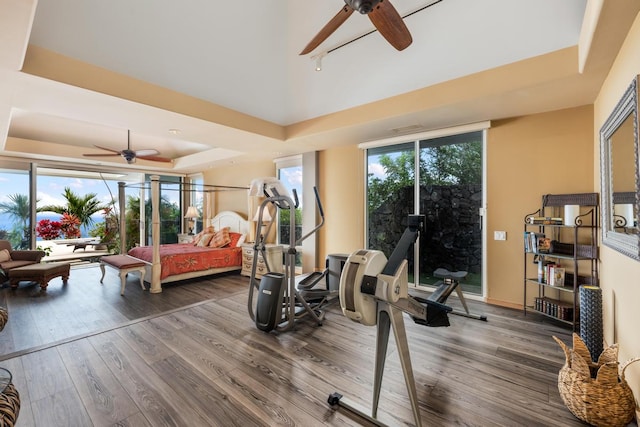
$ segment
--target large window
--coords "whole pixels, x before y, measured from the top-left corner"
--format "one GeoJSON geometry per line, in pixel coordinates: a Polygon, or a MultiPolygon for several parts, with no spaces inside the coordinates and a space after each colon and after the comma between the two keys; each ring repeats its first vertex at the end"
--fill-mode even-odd
{"type": "MultiPolygon", "coordinates": [[[[278,236],[278,243],[282,245],[289,245],[291,234],[291,216],[294,215],[295,227],[295,240],[301,239],[303,226],[303,172],[301,158],[295,157],[277,163],[277,177],[289,191],[291,197],[294,198],[294,190],[298,203],[296,210],[279,209],[277,218],[278,236]]],[[[302,267],[302,246],[296,246],[296,267],[302,267]]]]}
{"type": "Polygon", "coordinates": [[[482,166],[483,132],[478,131],[448,136],[423,139],[367,148],[367,247],[383,251],[389,257],[406,228],[408,214],[420,214],[425,216],[425,228],[414,251],[409,254],[410,281],[422,285],[433,285],[437,279],[431,276],[436,268],[445,268],[451,271],[468,271],[468,277],[462,285],[466,292],[482,294],[482,234],[480,210],[483,206],[483,170],[482,166]]]}
{"type": "MultiPolygon", "coordinates": [[[[4,190],[0,192],[0,239],[9,240],[14,248],[38,247],[38,241],[54,239],[97,238],[109,242],[111,250],[119,250],[119,182],[125,182],[125,225],[126,235],[125,250],[140,244],[151,244],[151,207],[150,194],[144,181],[149,178],[140,173],[116,173],[62,169],[46,166],[37,166],[24,162],[0,161],[0,181],[4,190]],[[33,168],[34,183],[29,177],[33,168]]],[[[202,191],[193,191],[184,199],[184,183],[180,176],[162,176],[160,194],[161,243],[176,243],[178,234],[182,232],[184,212],[193,203],[202,213],[203,196],[202,191]]],[[[197,188],[202,188],[202,177],[195,177],[190,180],[197,188]]],[[[203,226],[199,218],[198,229],[203,226]]]]}
{"type": "Polygon", "coordinates": [[[13,249],[26,249],[30,247],[30,219],[31,211],[29,170],[11,169],[0,169],[0,239],[10,241],[13,249]]]}

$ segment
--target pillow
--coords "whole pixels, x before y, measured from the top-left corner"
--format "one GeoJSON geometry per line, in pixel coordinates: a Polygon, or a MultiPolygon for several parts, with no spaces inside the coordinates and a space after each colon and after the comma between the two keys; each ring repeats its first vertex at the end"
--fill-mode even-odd
{"type": "Polygon", "coordinates": [[[208,243],[204,245],[199,245],[199,243],[201,239],[204,234],[212,234],[215,232],[213,226],[209,226],[204,229],[193,237],[192,242],[194,246],[206,246],[209,244],[208,243]]]}
{"type": "Polygon", "coordinates": [[[246,235],[244,234],[242,234],[240,238],[236,244],[236,247],[239,247],[244,244],[244,243],[246,239],[246,235]]]}
{"type": "Polygon", "coordinates": [[[193,236],[192,241],[193,245],[196,246],[197,246],[204,233],[204,231],[202,231],[193,236]]]}
{"type": "Polygon", "coordinates": [[[3,249],[1,250],[0,251],[0,262],[4,262],[12,260],[9,252],[7,249],[3,249]]]}
{"type": "Polygon", "coordinates": [[[204,233],[201,237],[196,245],[197,246],[201,247],[205,247],[208,246],[214,235],[215,234],[204,233]]]}
{"type": "Polygon", "coordinates": [[[229,232],[230,238],[230,243],[227,245],[230,247],[237,247],[241,245],[244,241],[244,235],[240,233],[233,232],[229,232]]]}
{"type": "Polygon", "coordinates": [[[214,234],[208,246],[215,248],[219,248],[223,247],[227,245],[231,242],[231,238],[229,232],[229,227],[225,227],[214,234]]]}

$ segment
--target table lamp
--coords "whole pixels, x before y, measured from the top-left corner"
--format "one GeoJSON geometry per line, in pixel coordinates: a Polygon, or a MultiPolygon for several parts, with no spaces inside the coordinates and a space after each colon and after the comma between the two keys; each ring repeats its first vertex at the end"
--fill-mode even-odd
{"type": "Polygon", "coordinates": [[[188,235],[194,235],[193,231],[195,223],[195,219],[200,217],[199,216],[196,206],[189,206],[185,216],[186,219],[188,219],[189,230],[188,235]]]}
{"type": "MultiPolygon", "coordinates": [[[[263,213],[262,220],[262,225],[260,233],[261,238],[264,238],[269,224],[272,220],[269,209],[265,208],[263,213]]],[[[259,207],[254,216],[253,221],[257,222],[259,218],[260,208],[259,210],[259,207]]]]}

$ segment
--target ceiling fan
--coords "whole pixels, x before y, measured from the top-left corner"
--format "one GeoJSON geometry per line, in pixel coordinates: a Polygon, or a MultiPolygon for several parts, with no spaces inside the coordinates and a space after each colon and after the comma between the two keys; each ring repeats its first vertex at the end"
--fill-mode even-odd
{"type": "Polygon", "coordinates": [[[395,48],[400,51],[403,50],[412,43],[412,38],[410,33],[399,14],[389,0],[344,0],[345,4],[342,8],[320,31],[307,45],[299,55],[304,55],[310,53],[332,34],[335,30],[347,20],[351,15],[356,10],[362,14],[367,14],[376,28],[385,39],[395,48]]]}
{"type": "Polygon", "coordinates": [[[134,164],[137,158],[151,161],[166,162],[172,162],[172,159],[158,156],[159,152],[158,150],[153,149],[131,150],[130,139],[130,132],[128,129],[127,134],[127,149],[119,151],[96,145],[94,147],[111,152],[108,154],[82,154],[86,157],[98,157],[121,156],[126,160],[128,164],[134,164]]]}

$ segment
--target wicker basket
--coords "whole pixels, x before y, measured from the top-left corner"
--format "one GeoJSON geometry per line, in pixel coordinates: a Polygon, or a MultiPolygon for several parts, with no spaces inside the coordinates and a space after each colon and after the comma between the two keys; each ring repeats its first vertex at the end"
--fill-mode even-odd
{"type": "Polygon", "coordinates": [[[552,337],[563,348],[566,358],[566,362],[559,372],[558,383],[559,392],[566,406],[578,418],[595,426],[625,426],[631,422],[635,415],[635,401],[632,392],[625,379],[625,369],[632,363],[640,360],[640,358],[631,359],[622,365],[619,374],[618,357],[618,345],[615,344],[605,349],[599,357],[597,363],[592,362],[589,350],[579,336],[574,332],[573,337],[573,349],[571,349],[555,336],[552,337]]]}
{"type": "Polygon", "coordinates": [[[3,393],[0,393],[0,426],[7,427],[14,427],[18,417],[20,409],[20,397],[18,392],[12,383],[9,383],[3,393]]]}
{"type": "Polygon", "coordinates": [[[7,322],[8,318],[8,311],[4,308],[0,307],[0,330],[1,332],[4,328],[7,322]]]}

